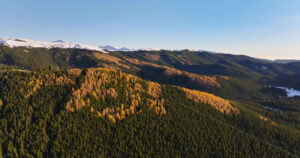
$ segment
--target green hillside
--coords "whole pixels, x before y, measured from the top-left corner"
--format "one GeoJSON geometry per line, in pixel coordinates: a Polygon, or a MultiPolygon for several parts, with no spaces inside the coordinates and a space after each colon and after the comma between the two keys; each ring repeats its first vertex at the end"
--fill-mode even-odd
{"type": "Polygon", "coordinates": [[[137,77],[114,70],[93,68],[85,70],[75,69],[66,71],[44,72],[23,72],[13,71],[3,72],[1,76],[1,103],[0,110],[1,116],[0,135],[2,154],[8,157],[67,157],[72,156],[101,157],[211,157],[292,157],[299,154],[299,130],[289,125],[275,121],[265,115],[258,109],[249,107],[245,104],[220,98],[208,93],[146,81],[137,77]]]}

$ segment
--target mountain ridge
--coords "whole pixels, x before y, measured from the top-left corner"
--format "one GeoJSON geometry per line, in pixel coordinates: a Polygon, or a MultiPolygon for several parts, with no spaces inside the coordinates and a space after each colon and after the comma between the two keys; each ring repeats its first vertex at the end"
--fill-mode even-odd
{"type": "Polygon", "coordinates": [[[55,48],[59,48],[70,49],[68,48],[84,49],[91,50],[100,51],[104,53],[108,53],[104,51],[104,50],[97,47],[95,47],[78,43],[74,42],[66,42],[62,40],[58,40],[51,42],[35,41],[37,40],[24,39],[16,38],[18,39],[8,38],[1,38],[0,41],[0,45],[3,45],[11,47],[22,47],[41,48],[48,48],[46,49],[55,48]]]}

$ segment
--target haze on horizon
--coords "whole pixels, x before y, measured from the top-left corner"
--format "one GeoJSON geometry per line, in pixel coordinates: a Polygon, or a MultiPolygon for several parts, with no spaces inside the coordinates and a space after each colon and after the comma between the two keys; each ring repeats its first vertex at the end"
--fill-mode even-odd
{"type": "Polygon", "coordinates": [[[43,1],[33,0],[0,0],[0,38],[25,38],[37,40],[50,41],[60,39],[68,41],[74,41],[95,46],[104,45],[111,45],[119,47],[138,48],[171,49],[183,49],[187,48],[207,50],[226,53],[247,55],[255,57],[270,59],[300,59],[300,0],[254,0],[250,1],[230,0],[225,1],[223,0],[207,1],[201,0],[189,0],[185,1],[179,0],[151,0],[147,1],[133,0],[112,0],[108,1],[100,0],[91,0],[87,1],[79,0],[69,1],[47,0],[43,1]]]}

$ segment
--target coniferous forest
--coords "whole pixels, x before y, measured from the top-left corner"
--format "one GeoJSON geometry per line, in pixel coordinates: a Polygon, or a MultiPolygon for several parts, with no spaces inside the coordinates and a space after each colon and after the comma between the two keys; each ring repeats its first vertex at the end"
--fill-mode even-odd
{"type": "Polygon", "coordinates": [[[154,52],[141,51],[137,52],[111,52],[107,54],[85,50],[69,49],[42,49],[27,48],[28,52],[22,52],[22,48],[11,48],[2,46],[0,50],[1,71],[0,80],[0,153],[4,157],[299,157],[300,149],[300,101],[299,97],[287,97],[286,91],[270,86],[275,84],[298,89],[293,82],[278,82],[285,75],[297,76],[298,70],[289,68],[298,65],[267,63],[243,56],[229,56],[225,54],[196,53],[187,51],[175,52],[168,51],[154,52]],[[256,66],[263,64],[270,66],[270,70],[259,70],[256,66]],[[38,62],[31,62],[30,56],[36,56],[32,59],[38,62]],[[286,75],[286,69],[291,69],[286,75]]]}

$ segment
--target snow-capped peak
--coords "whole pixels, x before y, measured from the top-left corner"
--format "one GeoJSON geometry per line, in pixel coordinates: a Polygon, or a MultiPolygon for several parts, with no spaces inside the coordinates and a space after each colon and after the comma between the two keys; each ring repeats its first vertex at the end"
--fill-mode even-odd
{"type": "Polygon", "coordinates": [[[125,47],[117,48],[113,46],[107,45],[103,46],[100,46],[98,47],[104,50],[111,51],[135,51],[133,49],[129,49],[125,47]]]}
{"type": "Polygon", "coordinates": [[[131,49],[124,47],[119,48],[120,51],[131,51],[131,49]]]}
{"type": "Polygon", "coordinates": [[[98,47],[104,50],[111,51],[161,51],[157,49],[147,48],[133,49],[126,48],[128,47],[124,47],[118,48],[110,45],[106,45],[104,46],[100,46],[98,47]]]}
{"type": "Polygon", "coordinates": [[[99,46],[99,48],[110,51],[118,51],[118,49],[112,46],[108,45],[104,46],[99,46]]]}
{"type": "Polygon", "coordinates": [[[42,48],[49,48],[47,49],[54,48],[69,48],[84,49],[98,51],[100,51],[104,53],[108,53],[107,52],[100,48],[92,46],[82,44],[74,42],[66,42],[62,40],[52,41],[54,42],[48,42],[38,41],[26,39],[11,39],[13,38],[4,39],[0,38],[0,45],[3,45],[11,47],[23,47],[42,48]]]}
{"type": "Polygon", "coordinates": [[[204,50],[190,49],[192,48],[186,49],[153,49],[149,47],[150,48],[144,48],[134,49],[130,49],[126,47],[122,47],[120,48],[109,45],[104,45],[106,46],[100,46],[98,47],[104,50],[111,51],[132,51],[130,52],[137,51],[165,51],[163,50],[170,51],[185,51],[198,52],[203,53],[201,52],[212,53],[216,53],[216,52],[204,50]]]}
{"type": "Polygon", "coordinates": [[[64,43],[66,42],[62,40],[57,40],[52,42],[64,43]]]}

